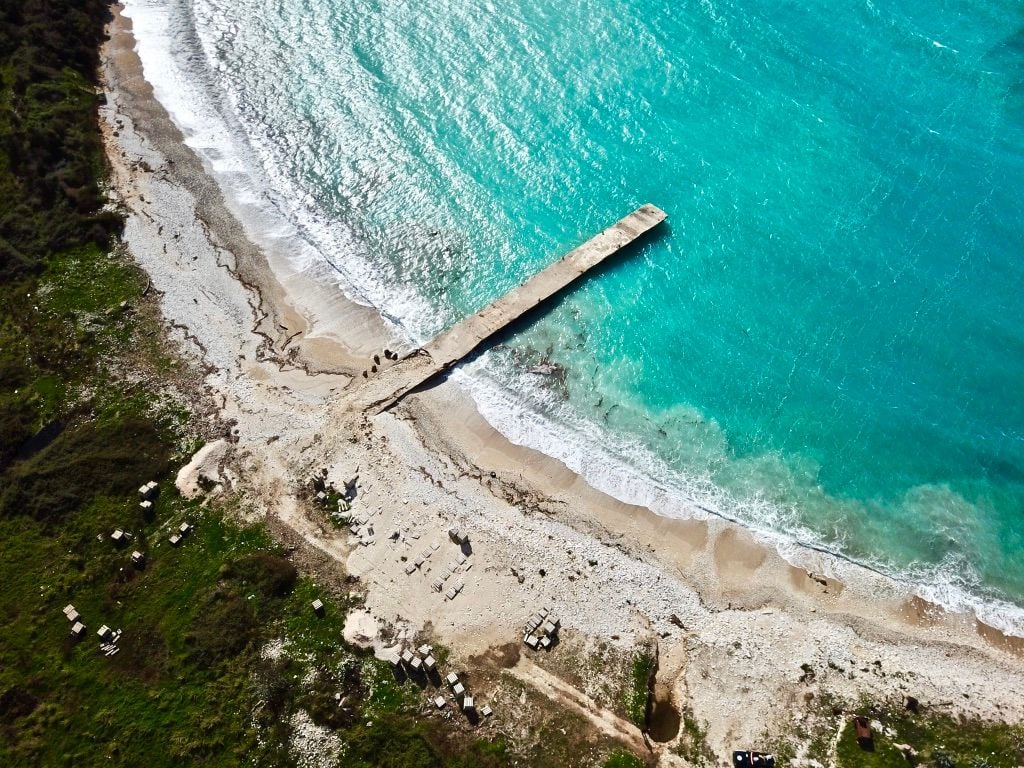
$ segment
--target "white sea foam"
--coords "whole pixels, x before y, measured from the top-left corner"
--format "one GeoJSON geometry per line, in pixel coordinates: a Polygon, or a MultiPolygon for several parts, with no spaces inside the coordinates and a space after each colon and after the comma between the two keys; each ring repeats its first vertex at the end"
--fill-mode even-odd
{"type": "MultiPolygon", "coordinates": [[[[385,316],[408,341],[420,342],[437,315],[425,298],[386,280],[356,233],[345,222],[325,216],[309,193],[273,161],[273,138],[252,124],[243,125],[237,111],[237,94],[223,93],[211,73],[218,67],[212,40],[236,23],[225,9],[212,3],[190,6],[186,0],[125,0],[125,15],[131,19],[145,73],[157,97],[221,186],[230,209],[244,225],[249,235],[269,253],[286,256],[293,269],[305,270],[328,261],[334,268],[337,287],[357,303],[386,309],[385,316]]],[[[486,355],[455,373],[455,381],[471,394],[485,418],[512,441],[553,456],[584,477],[591,485],[625,502],[642,505],[663,516],[678,518],[721,517],[747,526],[791,562],[889,596],[914,593],[952,610],[974,612],[980,619],[1004,632],[1024,636],[1024,609],[998,599],[982,599],[981,581],[968,563],[952,555],[937,565],[897,571],[884,563],[853,563],[837,549],[841,544],[826,545],[789,510],[760,498],[738,500],[716,485],[710,474],[683,476],[650,451],[582,418],[523,378],[513,376],[486,355]]]]}
{"type": "Polygon", "coordinates": [[[593,487],[624,502],[643,506],[664,517],[683,519],[705,519],[714,516],[740,524],[752,531],[759,541],[775,548],[789,563],[839,579],[875,596],[887,598],[915,594],[952,611],[972,613],[987,624],[1011,635],[1024,636],[1024,609],[999,598],[980,598],[983,587],[975,569],[960,555],[949,555],[939,564],[899,569],[880,561],[855,561],[843,555],[841,543],[825,544],[817,533],[799,523],[796,513],[764,500],[740,500],[730,495],[707,476],[685,476],[667,465],[660,457],[641,446],[627,442],[594,423],[577,417],[571,409],[535,391],[525,396],[524,391],[532,385],[519,378],[511,388],[501,381],[510,375],[495,374],[486,355],[452,376],[472,396],[484,418],[510,440],[558,459],[587,480],[593,487]],[[539,401],[544,403],[543,413],[534,404],[539,401]]]}
{"type": "MultiPolygon", "coordinates": [[[[328,260],[334,268],[336,284],[349,299],[366,306],[389,308],[384,318],[396,327],[396,332],[414,342],[419,341],[417,324],[402,321],[431,315],[432,308],[412,290],[403,290],[373,278],[378,267],[369,259],[358,238],[342,221],[330,220],[315,208],[315,202],[277,164],[265,161],[267,138],[256,131],[247,131],[229,105],[235,101],[230,93],[222,95],[210,72],[216,65],[192,23],[192,12],[183,0],[125,0],[124,15],[131,19],[138,52],[147,79],[156,96],[224,192],[227,206],[243,225],[248,236],[271,254],[286,258],[293,270],[305,271],[328,260]]],[[[236,23],[229,17],[211,8],[203,22],[218,30],[236,23]]]]}

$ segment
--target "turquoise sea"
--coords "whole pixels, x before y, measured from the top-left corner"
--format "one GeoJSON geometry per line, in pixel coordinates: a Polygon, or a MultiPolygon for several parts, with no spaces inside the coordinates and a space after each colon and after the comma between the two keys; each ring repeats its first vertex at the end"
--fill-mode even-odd
{"type": "Polygon", "coordinates": [[[671,217],[661,235],[593,277],[532,325],[462,370],[458,377],[491,421],[513,438],[558,456],[606,490],[670,516],[717,514],[741,521],[796,558],[800,541],[888,573],[907,588],[1024,635],[1024,8],[1017,0],[816,2],[609,0],[415,3],[379,0],[128,0],[148,79],[260,237],[287,241],[301,266],[329,263],[340,290],[381,308],[409,340],[421,341],[489,301],[643,202],[656,203],[671,217]]]}

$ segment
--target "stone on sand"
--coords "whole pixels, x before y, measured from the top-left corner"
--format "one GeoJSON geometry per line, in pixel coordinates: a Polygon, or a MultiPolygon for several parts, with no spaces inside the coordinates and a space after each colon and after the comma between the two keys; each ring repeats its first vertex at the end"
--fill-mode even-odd
{"type": "Polygon", "coordinates": [[[346,618],[343,634],[345,641],[358,647],[367,648],[372,647],[378,636],[378,625],[377,621],[370,612],[363,609],[357,609],[350,612],[346,618]]]}
{"type": "Polygon", "coordinates": [[[204,493],[203,480],[213,485],[221,484],[223,480],[220,467],[229,446],[228,442],[222,438],[202,447],[182,469],[178,472],[175,483],[179,492],[186,498],[194,498],[204,493]]]}

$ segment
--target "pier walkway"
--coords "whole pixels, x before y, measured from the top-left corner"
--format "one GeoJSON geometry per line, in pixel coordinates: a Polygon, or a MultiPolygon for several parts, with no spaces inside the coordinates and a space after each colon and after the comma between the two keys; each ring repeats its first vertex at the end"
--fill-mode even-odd
{"type": "Polygon", "coordinates": [[[472,352],[487,339],[566,287],[599,264],[655,227],[667,218],[665,212],[650,204],[646,204],[535,275],[521,285],[439,335],[434,340],[371,377],[361,386],[356,396],[358,407],[367,410],[383,411],[414,388],[453,366],[472,352]]]}

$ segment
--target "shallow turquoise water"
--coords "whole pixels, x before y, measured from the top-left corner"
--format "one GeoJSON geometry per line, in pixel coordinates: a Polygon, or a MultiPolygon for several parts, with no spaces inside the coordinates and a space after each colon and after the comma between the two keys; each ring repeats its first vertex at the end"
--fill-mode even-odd
{"type": "MultiPolygon", "coordinates": [[[[228,139],[253,167],[253,193],[291,222],[295,233],[338,268],[344,283],[386,310],[413,338],[423,339],[479,307],[642,202],[653,202],[669,212],[670,224],[659,237],[596,276],[473,368],[525,411],[540,412],[650,476],[680,503],[687,499],[761,529],[815,543],[908,579],[949,604],[1024,602],[1024,212],[1024,12],[1017,2],[691,2],[616,0],[400,3],[344,0],[135,0],[134,14],[169,6],[178,64],[194,76],[197,97],[218,105],[228,139]],[[524,372],[543,358],[564,367],[564,380],[524,372]]],[[[514,436],[558,453],[543,420],[514,436]]]]}

